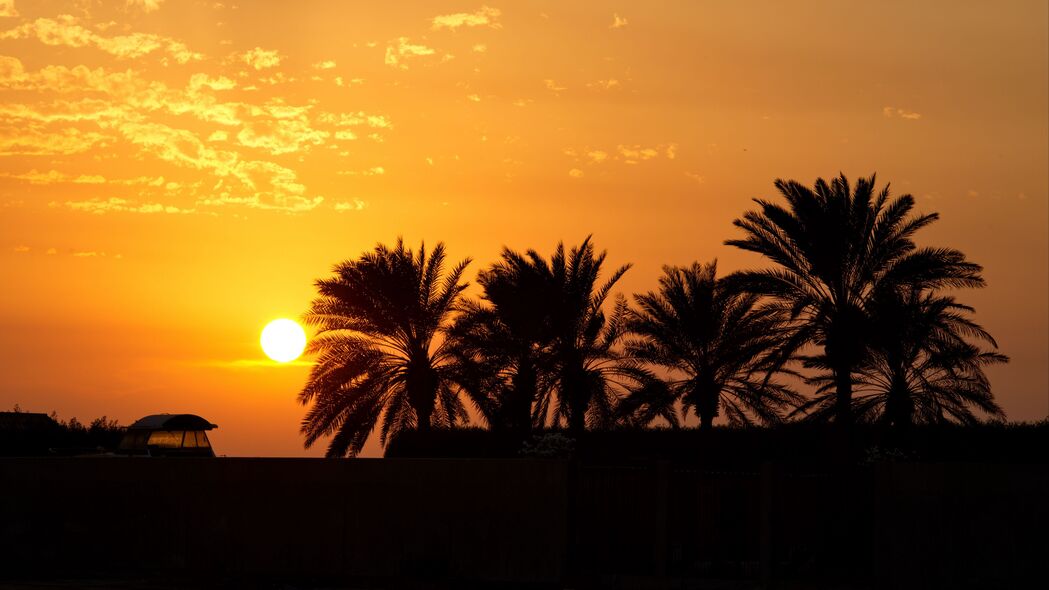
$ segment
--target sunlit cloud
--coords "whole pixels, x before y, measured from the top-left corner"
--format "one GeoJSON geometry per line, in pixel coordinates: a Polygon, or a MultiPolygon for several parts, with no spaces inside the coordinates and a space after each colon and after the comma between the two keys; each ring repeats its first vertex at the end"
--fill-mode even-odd
{"type": "Polygon", "coordinates": [[[133,7],[138,8],[145,12],[151,12],[159,9],[164,0],[127,0],[126,5],[129,7],[133,7]]]}
{"type": "Polygon", "coordinates": [[[613,13],[613,21],[609,28],[614,29],[618,29],[627,26],[628,21],[625,17],[621,17],[618,13],[613,13]]]}
{"type": "Polygon", "coordinates": [[[325,70],[332,69],[336,67],[336,62],[332,60],[326,60],[321,62],[315,63],[311,66],[313,69],[320,70],[325,70]]]}
{"type": "Polygon", "coordinates": [[[196,73],[191,76],[188,86],[190,91],[196,91],[206,87],[217,91],[233,89],[237,83],[233,80],[224,76],[220,76],[213,78],[204,73],[196,73]]]}
{"type": "Polygon", "coordinates": [[[437,52],[434,49],[421,44],[412,44],[407,37],[400,37],[395,41],[388,45],[385,54],[384,63],[389,66],[401,69],[408,69],[407,64],[403,63],[405,59],[417,57],[433,55],[437,52]]]}
{"type": "Polygon", "coordinates": [[[342,213],[342,212],[353,211],[361,211],[368,207],[368,202],[358,199],[353,199],[349,201],[335,202],[334,207],[335,211],[342,213]]]}
{"type": "Polygon", "coordinates": [[[480,9],[472,13],[458,13],[434,17],[432,20],[432,29],[437,30],[446,28],[453,30],[464,26],[468,27],[485,26],[498,29],[502,25],[497,21],[502,12],[497,9],[486,6],[482,6],[480,9]]]}
{"type": "Polygon", "coordinates": [[[300,359],[284,362],[280,362],[269,359],[238,359],[232,360],[201,361],[190,363],[191,365],[217,368],[224,369],[268,369],[272,368],[281,369],[285,369],[297,367],[308,367],[313,366],[314,362],[309,360],[300,359]]]}
{"type": "Polygon", "coordinates": [[[653,146],[645,146],[637,144],[632,145],[620,144],[613,150],[602,149],[587,147],[580,149],[568,147],[562,150],[563,154],[576,161],[588,165],[603,165],[608,163],[615,162],[631,165],[661,157],[671,160],[676,159],[678,144],[674,143],[667,143],[653,146]]]}
{"type": "Polygon", "coordinates": [[[375,166],[364,170],[346,170],[338,171],[337,174],[341,176],[376,176],[385,174],[385,168],[381,166],[375,166]]]}
{"type": "Polygon", "coordinates": [[[19,16],[19,13],[15,7],[14,0],[0,0],[0,17],[15,17],[19,16]]]}
{"type": "MultiPolygon", "coordinates": [[[[163,214],[183,214],[196,213],[195,209],[185,209],[170,205],[164,205],[160,203],[137,203],[121,198],[112,197],[108,199],[94,199],[82,201],[66,201],[61,205],[69,209],[99,215],[118,212],[122,213],[163,214]]],[[[52,202],[51,207],[57,207],[58,203],[52,202]]]]}
{"type": "Polygon", "coordinates": [[[546,89],[556,93],[566,90],[566,87],[558,85],[553,79],[544,79],[543,82],[546,89]]]}
{"type": "Polygon", "coordinates": [[[122,259],[123,255],[118,253],[110,255],[105,251],[100,251],[90,250],[88,251],[73,251],[71,255],[75,258],[105,258],[122,259]]]}
{"type": "Polygon", "coordinates": [[[236,136],[237,140],[241,145],[252,148],[265,150],[274,155],[303,151],[311,146],[320,145],[331,135],[329,132],[316,129],[311,126],[305,118],[295,119],[276,119],[271,121],[246,123],[236,136]]]}
{"type": "Polygon", "coordinates": [[[20,246],[15,246],[12,250],[16,253],[26,253],[30,252],[31,248],[28,246],[22,245],[18,245],[20,246]]]}
{"type": "Polygon", "coordinates": [[[581,169],[575,168],[569,170],[568,175],[573,178],[580,178],[584,176],[584,172],[581,169]]]}
{"type": "Polygon", "coordinates": [[[281,57],[278,51],[274,50],[265,50],[260,47],[256,47],[238,55],[237,59],[258,70],[268,69],[279,65],[281,61],[281,57]]]}
{"type": "Polygon", "coordinates": [[[109,37],[99,35],[89,29],[79,25],[76,18],[70,15],[62,15],[55,19],[41,18],[19,25],[0,34],[0,39],[25,39],[34,38],[46,45],[78,48],[85,47],[93,47],[121,59],[133,59],[158,51],[165,52],[181,64],[203,59],[204,55],[189,50],[185,44],[169,38],[153,34],[139,33],[109,37]]]}
{"type": "Polygon", "coordinates": [[[882,109],[883,117],[890,118],[896,117],[909,120],[917,120],[922,118],[922,114],[904,109],[887,106],[882,109]]]}
{"type": "Polygon", "coordinates": [[[615,79],[607,79],[605,80],[599,80],[587,84],[587,87],[592,88],[603,90],[610,90],[620,88],[621,84],[619,80],[615,79]]]}
{"type": "Polygon", "coordinates": [[[20,174],[15,174],[7,172],[0,173],[0,177],[5,177],[25,181],[35,185],[45,185],[59,183],[88,184],[103,184],[107,180],[101,175],[83,175],[72,176],[52,169],[46,172],[40,172],[35,169],[28,172],[20,174]]]}
{"type": "Polygon", "coordinates": [[[82,131],[76,128],[66,128],[55,132],[47,133],[33,128],[16,128],[0,127],[0,155],[70,155],[85,152],[97,145],[104,144],[108,137],[99,133],[82,131]]]}
{"type": "Polygon", "coordinates": [[[608,159],[608,153],[604,151],[597,150],[586,151],[586,155],[589,160],[594,163],[599,163],[603,162],[608,159]]]}
{"type": "Polygon", "coordinates": [[[643,147],[639,145],[630,146],[620,145],[616,147],[619,155],[623,157],[624,161],[630,165],[639,161],[648,160],[658,157],[660,153],[658,149],[649,147],[643,147]]]}

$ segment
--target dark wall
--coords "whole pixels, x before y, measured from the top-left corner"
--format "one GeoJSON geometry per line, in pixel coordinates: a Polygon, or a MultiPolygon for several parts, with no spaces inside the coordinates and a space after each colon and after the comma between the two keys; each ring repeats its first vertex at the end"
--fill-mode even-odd
{"type": "Polygon", "coordinates": [[[30,577],[90,572],[202,575],[217,579],[419,579],[536,585],[630,587],[629,579],[853,580],[879,587],[993,587],[1042,577],[1042,559],[1049,551],[1046,534],[1049,475],[1045,465],[939,464],[904,463],[819,473],[769,464],[752,471],[707,470],[659,461],[579,466],[564,461],[437,459],[231,459],[26,458],[0,460],[0,572],[30,577]]]}

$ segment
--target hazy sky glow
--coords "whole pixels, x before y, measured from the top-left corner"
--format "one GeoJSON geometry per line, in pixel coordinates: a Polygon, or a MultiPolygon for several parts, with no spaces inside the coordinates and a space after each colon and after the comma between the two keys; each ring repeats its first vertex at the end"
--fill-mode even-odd
{"type": "Polygon", "coordinates": [[[272,318],[300,316],[312,296],[312,282],[339,260],[401,235],[410,243],[446,241],[453,258],[474,257],[470,278],[505,246],[551,251],[558,239],[576,243],[591,232],[613,265],[636,264],[621,283],[624,293],[652,289],[662,265],[718,258],[723,272],[765,262],[722,245],[752,197],[772,197],[774,179],[877,173],[897,193],[912,192],[923,211],[940,211],[942,220],[924,233],[923,244],[956,246],[985,267],[989,288],[962,295],[1014,362],[990,370],[996,394],[1012,420],[1039,420],[1049,413],[1049,6],[1044,0],[989,2],[619,2],[327,2],[131,0],[0,0],[0,405],[88,418],[106,414],[125,422],[160,411],[199,413],[220,426],[212,437],[220,454],[304,455],[297,430],[303,411],[294,400],[309,368],[304,360],[278,367],[259,348],[259,332],[272,318]]]}

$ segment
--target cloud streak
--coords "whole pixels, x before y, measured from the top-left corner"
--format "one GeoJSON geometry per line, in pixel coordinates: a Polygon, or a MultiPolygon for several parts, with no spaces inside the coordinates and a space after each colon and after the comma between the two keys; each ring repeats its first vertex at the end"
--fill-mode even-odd
{"type": "Polygon", "coordinates": [[[80,25],[75,17],[63,14],[55,19],[41,18],[19,25],[0,34],[0,39],[35,39],[46,45],[77,48],[92,47],[114,56],[119,59],[134,59],[158,52],[165,53],[180,64],[202,60],[204,56],[188,49],[186,45],[173,39],[153,34],[135,32],[125,35],[106,37],[80,25]]]}
{"type": "Polygon", "coordinates": [[[486,26],[491,28],[498,29],[502,26],[497,19],[502,15],[500,10],[486,6],[483,6],[475,12],[469,13],[457,13],[433,17],[431,21],[432,23],[432,29],[437,30],[446,29],[455,30],[461,27],[469,27],[486,26]]]}

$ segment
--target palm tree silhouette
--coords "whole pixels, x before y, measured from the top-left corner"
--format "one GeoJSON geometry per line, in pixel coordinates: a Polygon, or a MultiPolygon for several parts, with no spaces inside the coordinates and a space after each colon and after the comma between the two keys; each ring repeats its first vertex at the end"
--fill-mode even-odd
{"type": "Polygon", "coordinates": [[[550,349],[552,338],[550,315],[544,302],[550,291],[548,276],[529,257],[504,248],[501,259],[479,274],[478,282],[484,290],[480,301],[468,300],[461,304],[461,314],[448,332],[457,358],[458,381],[463,390],[492,428],[525,432],[543,423],[536,423],[532,411],[542,392],[548,393],[552,383],[550,349]]]}
{"type": "MultiPolygon", "coordinates": [[[[854,374],[856,387],[852,410],[859,421],[883,423],[904,429],[914,423],[934,423],[953,422],[972,424],[979,422],[976,411],[997,418],[1004,418],[1004,412],[994,401],[989,382],[983,370],[985,366],[1008,362],[1008,357],[996,352],[983,350],[975,343],[984,342],[997,349],[997,344],[988,332],[967,316],[974,311],[971,307],[957,303],[953,297],[914,290],[904,293],[893,292],[879,293],[869,305],[873,328],[867,357],[854,374]]],[[[831,394],[833,378],[825,372],[809,381],[817,385],[817,396],[796,410],[810,420],[825,420],[832,411],[831,394]]],[[[829,366],[822,356],[807,360],[809,366],[826,370],[829,366]]]]}
{"type": "Polygon", "coordinates": [[[360,452],[373,428],[381,422],[381,441],[383,445],[399,431],[414,427],[423,432],[434,422],[446,427],[466,418],[466,411],[449,381],[449,353],[445,342],[436,340],[466,285],[459,282],[469,258],[444,273],[445,249],[440,242],[428,257],[423,244],[416,255],[399,240],[393,249],[381,244],[357,259],[344,261],[334,267],[334,277],[316,281],[317,295],[305,317],[305,323],[318,329],[307,350],[318,358],[298,398],[303,405],[312,404],[301,424],[307,449],[323,436],[332,436],[326,456],[353,456],[360,452]]]}
{"type": "MultiPolygon", "coordinates": [[[[567,424],[570,432],[579,434],[588,426],[595,427],[609,426],[616,421],[615,408],[623,392],[651,380],[651,375],[637,363],[623,354],[620,344],[626,333],[626,297],[617,296],[610,315],[606,316],[603,307],[614,286],[631,266],[627,264],[617,268],[603,284],[598,283],[607,252],[596,253],[590,235],[578,246],[566,253],[563,243],[559,243],[548,264],[534,251],[528,252],[533,264],[546,275],[552,288],[548,301],[553,337],[552,352],[555,364],[554,389],[558,397],[554,413],[567,424]]],[[[542,397],[536,409],[539,416],[546,414],[551,396],[542,397]]]]}
{"type": "Polygon", "coordinates": [[[865,357],[871,325],[867,307],[874,292],[904,288],[923,289],[982,287],[981,267],[966,260],[962,252],[945,248],[917,248],[912,239],[915,233],[938,219],[937,213],[911,215],[915,200],[909,194],[890,199],[888,186],[876,193],[874,176],[860,179],[853,188],[843,174],[829,182],[818,178],[812,190],[794,181],[776,180],[775,186],[787,202],[787,208],[758,198],[759,211],[749,211],[733,223],[745,232],[745,238],[728,240],[726,244],[764,255],[777,265],[772,269],[739,272],[727,278],[733,288],[769,297],[774,308],[787,313],[797,321],[785,352],[791,352],[810,342],[823,347],[825,360],[834,380],[835,420],[845,425],[852,422],[852,374],[865,357]]]}
{"type": "Polygon", "coordinates": [[[717,277],[716,261],[704,265],[697,263],[685,268],[665,266],[658,291],[636,296],[637,309],[630,311],[629,330],[640,338],[627,341],[628,354],[668,371],[665,387],[643,388],[625,398],[620,411],[636,423],[646,424],[659,415],[677,425],[677,417],[667,409],[680,400],[683,414],[691,410],[700,418],[701,429],[708,430],[722,409],[732,424],[750,424],[752,415],[765,424],[780,421],[780,409],[800,402],[801,398],[787,387],[772,380],[772,376],[783,368],[778,352],[782,346],[786,327],[778,310],[758,306],[759,296],[729,291],[717,277]]]}
{"type": "MultiPolygon", "coordinates": [[[[616,405],[624,391],[652,378],[638,363],[624,356],[620,344],[625,332],[626,300],[622,297],[617,298],[610,316],[604,313],[604,304],[616,283],[630,267],[624,264],[602,283],[598,283],[606,253],[596,253],[589,235],[581,245],[565,253],[564,243],[558,244],[549,261],[533,249],[522,254],[505,249],[502,261],[485,275],[487,297],[494,305],[509,304],[512,308],[495,311],[500,320],[488,324],[487,329],[498,325],[500,343],[486,353],[495,359],[502,355],[518,383],[492,389],[491,399],[479,403],[491,409],[513,406],[514,423],[522,422],[522,408],[533,393],[531,425],[566,423],[574,434],[582,433],[586,426],[609,426],[616,422],[616,405]],[[526,354],[521,347],[526,342],[533,350],[526,354]]],[[[468,309],[467,318],[474,312],[468,309]]]]}

